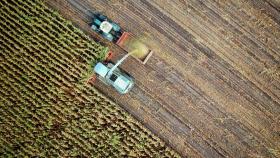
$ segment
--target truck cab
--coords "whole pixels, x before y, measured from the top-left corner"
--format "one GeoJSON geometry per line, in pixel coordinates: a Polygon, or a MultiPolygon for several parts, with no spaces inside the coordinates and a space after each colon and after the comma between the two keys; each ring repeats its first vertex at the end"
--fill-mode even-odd
{"type": "Polygon", "coordinates": [[[105,16],[101,14],[97,13],[96,13],[93,18],[93,23],[92,21],[91,27],[94,31],[100,34],[106,39],[115,43],[119,40],[118,39],[122,36],[123,32],[118,24],[112,21],[105,16]]]}

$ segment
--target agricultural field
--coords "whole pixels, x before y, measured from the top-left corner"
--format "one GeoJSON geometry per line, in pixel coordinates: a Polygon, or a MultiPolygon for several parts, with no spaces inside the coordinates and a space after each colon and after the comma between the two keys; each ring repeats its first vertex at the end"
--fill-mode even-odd
{"type": "Polygon", "coordinates": [[[114,44],[107,43],[91,30],[89,25],[92,21],[91,12],[97,11],[107,16],[126,30],[138,36],[147,36],[147,42],[155,52],[144,66],[132,58],[128,58],[120,67],[126,71],[134,77],[136,81],[135,87],[126,95],[120,95],[111,88],[101,83],[97,83],[95,87],[122,107],[184,157],[210,157],[214,158],[225,157],[280,157],[280,37],[280,4],[278,0],[144,0],[124,1],[120,0],[45,0],[46,4],[57,11],[63,16],[89,35],[105,43],[115,54],[114,62],[126,53],[114,44]]]}
{"type": "Polygon", "coordinates": [[[179,155],[170,148],[166,144],[144,127],[129,114],[118,105],[113,102],[93,87],[85,83],[91,74],[91,65],[104,58],[109,49],[93,41],[81,31],[75,27],[68,21],[62,18],[58,13],[51,10],[38,0],[0,0],[0,6],[0,157],[68,157],[72,156],[87,157],[179,157],[179,155]]]}

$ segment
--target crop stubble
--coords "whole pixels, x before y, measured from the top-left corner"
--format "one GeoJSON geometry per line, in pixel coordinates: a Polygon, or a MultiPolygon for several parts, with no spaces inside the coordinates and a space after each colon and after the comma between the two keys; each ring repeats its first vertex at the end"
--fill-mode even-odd
{"type": "MultiPolygon", "coordinates": [[[[156,50],[152,47],[155,52],[144,67],[130,59],[123,63],[122,67],[135,77],[137,83],[130,93],[121,99],[106,86],[97,84],[97,88],[104,92],[141,121],[150,129],[156,133],[183,156],[198,157],[279,157],[279,75],[278,71],[279,63],[279,39],[279,16],[277,6],[268,1],[260,1],[228,0],[224,1],[208,0],[204,1],[186,0],[165,1],[161,0],[148,1],[144,0],[132,1],[82,0],[47,0],[46,2],[49,6],[58,10],[63,16],[72,21],[80,28],[85,31],[90,30],[88,24],[91,20],[90,11],[95,10],[101,12],[120,24],[125,29],[138,35],[149,32],[152,38],[159,43],[160,49],[156,50]]],[[[122,54],[119,50],[113,47],[114,54],[122,54]]]]}

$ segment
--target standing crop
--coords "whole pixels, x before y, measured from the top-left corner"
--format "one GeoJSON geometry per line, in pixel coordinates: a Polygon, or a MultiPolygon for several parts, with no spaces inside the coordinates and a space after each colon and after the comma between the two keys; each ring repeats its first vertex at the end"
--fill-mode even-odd
{"type": "Polygon", "coordinates": [[[103,59],[108,49],[91,40],[78,29],[55,13],[38,0],[0,0],[0,7],[0,129],[0,157],[29,157],[33,156],[46,157],[64,157],[73,156],[96,157],[123,157],[127,156],[134,157],[176,157],[179,156],[117,105],[101,94],[95,89],[81,82],[88,73],[89,63],[103,59]]]}

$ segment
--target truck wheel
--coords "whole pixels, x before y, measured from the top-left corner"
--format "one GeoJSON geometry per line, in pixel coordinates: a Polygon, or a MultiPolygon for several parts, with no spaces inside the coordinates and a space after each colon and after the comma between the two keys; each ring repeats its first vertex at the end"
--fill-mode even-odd
{"type": "Polygon", "coordinates": [[[118,24],[114,23],[112,23],[113,29],[115,32],[119,32],[121,28],[120,27],[118,24]]]}
{"type": "Polygon", "coordinates": [[[112,34],[109,33],[107,34],[103,32],[102,35],[102,36],[110,41],[113,41],[113,37],[114,38],[112,34]]]}
{"type": "Polygon", "coordinates": [[[100,26],[101,22],[99,19],[95,18],[94,21],[94,23],[98,26],[100,26]]]}
{"type": "Polygon", "coordinates": [[[98,14],[97,16],[101,21],[105,21],[107,18],[107,17],[101,14],[98,14]]]}
{"type": "Polygon", "coordinates": [[[95,27],[94,23],[91,27],[95,32],[97,29],[98,29],[96,25],[95,27]]]}

